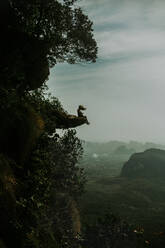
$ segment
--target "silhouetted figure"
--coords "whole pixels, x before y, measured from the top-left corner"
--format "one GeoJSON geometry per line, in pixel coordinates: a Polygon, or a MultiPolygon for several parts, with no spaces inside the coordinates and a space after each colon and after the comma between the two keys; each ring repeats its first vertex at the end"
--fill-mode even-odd
{"type": "Polygon", "coordinates": [[[84,117],[82,110],[83,111],[87,109],[82,105],[79,105],[78,109],[77,110],[78,117],[84,117]]]}
{"type": "Polygon", "coordinates": [[[85,117],[82,111],[86,110],[86,109],[83,105],[79,105],[78,110],[77,108],[77,113],[78,117],[82,117],[85,118],[86,122],[85,123],[89,125],[90,123],[88,121],[86,115],[85,117]]]}

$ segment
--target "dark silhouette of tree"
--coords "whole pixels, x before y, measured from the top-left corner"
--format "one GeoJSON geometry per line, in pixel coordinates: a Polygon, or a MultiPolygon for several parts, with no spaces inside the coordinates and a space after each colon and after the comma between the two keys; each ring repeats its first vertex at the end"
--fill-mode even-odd
{"type": "Polygon", "coordinates": [[[86,117],[73,116],[64,111],[58,99],[44,97],[43,90],[49,75],[49,69],[58,62],[74,63],[79,62],[95,62],[97,54],[97,46],[92,33],[92,23],[77,5],[75,0],[0,0],[0,28],[1,32],[0,49],[0,165],[0,246],[4,247],[33,248],[52,247],[59,248],[77,248],[79,242],[75,234],[80,231],[79,215],[76,201],[83,191],[84,179],[83,170],[77,166],[78,159],[82,153],[82,146],[74,131],[69,130],[60,138],[55,132],[56,128],[68,129],[88,122],[86,117]]]}
{"type": "Polygon", "coordinates": [[[25,89],[35,89],[41,86],[47,79],[49,75],[49,67],[53,66],[58,62],[63,62],[74,63],[82,61],[95,62],[97,54],[97,47],[95,39],[93,37],[92,23],[79,7],[76,6],[76,1],[62,0],[64,1],[50,0],[45,1],[43,0],[30,0],[26,1],[12,0],[2,0],[0,12],[0,20],[1,34],[0,47],[1,65],[0,69],[1,77],[1,84],[9,87],[18,87],[22,91],[25,89]]]}

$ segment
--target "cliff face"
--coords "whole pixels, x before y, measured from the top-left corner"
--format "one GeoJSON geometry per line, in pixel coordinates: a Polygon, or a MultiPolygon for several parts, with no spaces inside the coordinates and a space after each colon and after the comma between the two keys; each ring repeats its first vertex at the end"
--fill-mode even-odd
{"type": "Polygon", "coordinates": [[[141,153],[137,153],[133,154],[130,158],[124,165],[122,169],[121,176],[134,178],[139,177],[144,177],[148,178],[153,177],[164,177],[165,175],[165,152],[164,150],[156,149],[150,149],[141,153]]]}
{"type": "MultiPolygon", "coordinates": [[[[1,30],[0,49],[0,56],[1,60],[0,67],[0,248],[11,247],[23,248],[68,247],[77,248],[79,241],[77,237],[81,226],[79,213],[76,201],[83,190],[83,173],[76,165],[78,160],[82,153],[82,146],[74,130],[67,130],[62,137],[55,133],[57,129],[68,129],[89,123],[86,116],[80,111],[77,116],[68,114],[62,107],[58,99],[49,96],[45,91],[50,68],[56,64],[59,60],[74,63],[77,59],[95,62],[97,50],[96,43],[93,37],[90,21],[81,11],[73,6],[74,1],[31,1],[1,0],[0,5],[0,26],[1,30]],[[87,34],[85,39],[76,32],[76,21],[80,21],[84,34],[87,34]],[[71,36],[74,32],[75,37],[71,36]]],[[[85,110],[81,104],[78,110],[85,110]]]]}
{"type": "Polygon", "coordinates": [[[72,242],[71,247],[77,247],[77,233],[80,233],[81,226],[79,213],[75,199],[79,194],[81,190],[81,184],[80,175],[81,173],[76,165],[78,154],[81,150],[80,144],[71,129],[64,137],[54,137],[50,138],[44,130],[44,119],[28,105],[23,107],[16,106],[17,112],[9,111],[6,107],[4,112],[0,110],[0,116],[3,112],[3,116],[0,126],[0,214],[0,248],[9,248],[15,246],[19,248],[28,247],[35,248],[48,247],[58,247],[60,242],[72,242]]]}

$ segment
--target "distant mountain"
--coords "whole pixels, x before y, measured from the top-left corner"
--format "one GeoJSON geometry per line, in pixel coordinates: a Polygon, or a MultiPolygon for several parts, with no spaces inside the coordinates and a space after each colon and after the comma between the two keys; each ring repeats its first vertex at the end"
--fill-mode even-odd
{"type": "Polygon", "coordinates": [[[157,178],[158,177],[165,178],[165,150],[156,149],[152,148],[140,153],[136,153],[131,156],[130,158],[124,165],[121,172],[121,176],[135,178],[139,177],[143,177],[148,178],[153,177],[157,178]]]}
{"type": "Polygon", "coordinates": [[[120,141],[111,141],[103,143],[91,142],[84,142],[84,152],[86,155],[90,155],[93,156],[93,154],[96,154],[96,156],[120,155],[127,154],[127,155],[131,155],[134,153],[140,152],[144,152],[145,150],[153,148],[160,149],[165,149],[165,145],[156,144],[148,142],[147,143],[143,143],[135,141],[126,142],[120,141]]]}
{"type": "Polygon", "coordinates": [[[132,148],[126,148],[128,147],[124,145],[120,145],[122,146],[117,147],[115,151],[114,150],[114,154],[118,155],[119,153],[119,155],[124,154],[131,154],[135,153],[135,150],[132,148]]]}

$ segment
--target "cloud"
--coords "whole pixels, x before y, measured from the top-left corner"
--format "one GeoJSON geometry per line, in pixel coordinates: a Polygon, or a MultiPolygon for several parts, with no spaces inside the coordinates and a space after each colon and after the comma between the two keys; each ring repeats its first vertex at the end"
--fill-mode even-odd
{"type": "Polygon", "coordinates": [[[76,114],[76,109],[79,104],[83,104],[87,106],[87,114],[92,126],[83,126],[78,129],[78,133],[81,139],[102,141],[114,139],[123,140],[129,140],[152,141],[165,143],[165,116],[164,112],[165,98],[165,72],[164,68],[165,64],[165,31],[164,26],[165,6],[165,2],[160,0],[104,0],[100,1],[92,0],[83,0],[81,4],[85,11],[94,22],[95,35],[99,48],[99,57],[96,64],[84,65],[68,65],[64,64],[58,65],[52,70],[49,85],[51,90],[62,102],[65,108],[70,112],[76,114]]]}

